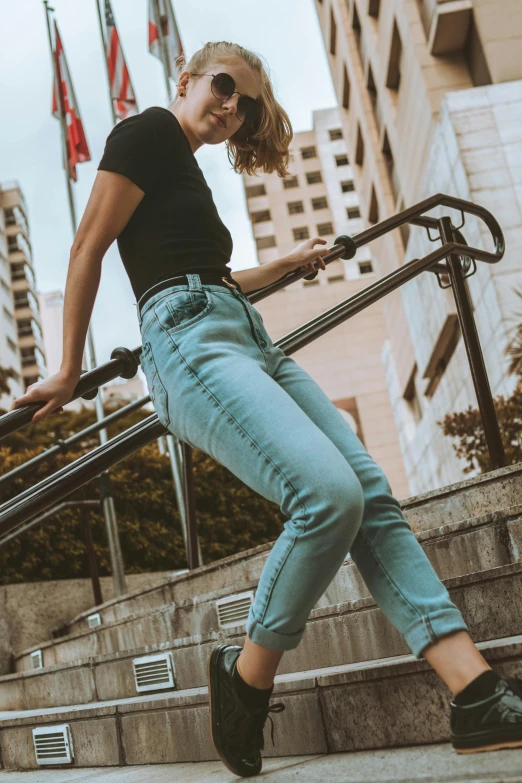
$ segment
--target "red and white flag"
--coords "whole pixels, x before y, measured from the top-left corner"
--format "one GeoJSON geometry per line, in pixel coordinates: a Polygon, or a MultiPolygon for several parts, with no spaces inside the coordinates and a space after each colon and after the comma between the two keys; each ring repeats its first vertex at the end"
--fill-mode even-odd
{"type": "Polygon", "coordinates": [[[109,0],[105,0],[106,46],[106,53],[108,66],[110,94],[115,106],[115,113],[119,119],[124,119],[128,116],[138,114],[137,102],[130,78],[109,0]]]}
{"type": "Polygon", "coordinates": [[[54,19],[55,39],[55,47],[53,54],[56,71],[53,82],[52,113],[59,121],[61,116],[65,115],[67,133],[66,140],[68,176],[77,182],[76,164],[92,160],[83,127],[78,106],[68,68],[62,43],[55,20],[54,19]],[[59,77],[57,85],[56,73],[59,77]]]}
{"type": "Polygon", "coordinates": [[[163,61],[161,46],[161,39],[165,42],[166,60],[165,66],[167,71],[167,75],[177,82],[179,73],[175,63],[177,58],[184,54],[180,37],[170,0],[149,0],[148,39],[149,52],[163,61]]]}

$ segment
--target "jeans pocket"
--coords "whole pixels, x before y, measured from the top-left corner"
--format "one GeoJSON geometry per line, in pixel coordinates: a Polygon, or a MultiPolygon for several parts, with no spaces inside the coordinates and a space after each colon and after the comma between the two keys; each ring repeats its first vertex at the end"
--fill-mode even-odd
{"type": "Polygon", "coordinates": [[[150,342],[145,342],[142,347],[140,358],[140,363],[146,378],[149,394],[160,422],[167,428],[170,422],[170,418],[168,404],[168,394],[160,378],[154,358],[150,342]]]}
{"type": "Polygon", "coordinates": [[[214,308],[214,300],[210,291],[203,289],[193,289],[180,291],[166,298],[165,303],[166,307],[157,311],[158,319],[163,322],[162,325],[169,333],[176,333],[199,321],[207,315],[214,308]]]}

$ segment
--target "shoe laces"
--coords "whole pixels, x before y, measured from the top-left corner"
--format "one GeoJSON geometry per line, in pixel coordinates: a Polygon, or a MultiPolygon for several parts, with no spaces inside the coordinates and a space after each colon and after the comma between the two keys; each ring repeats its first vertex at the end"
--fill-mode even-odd
{"type": "Polygon", "coordinates": [[[247,745],[250,745],[254,751],[264,749],[264,740],[263,731],[267,716],[271,723],[271,739],[273,747],[274,745],[274,726],[273,721],[269,713],[277,713],[285,710],[285,705],[280,702],[269,706],[251,710],[246,710],[247,718],[242,725],[238,726],[238,731],[228,737],[233,744],[243,748],[247,745]]]}
{"type": "Polygon", "coordinates": [[[522,680],[518,678],[508,677],[502,677],[503,680],[508,683],[510,688],[518,697],[522,698],[522,680]]]}

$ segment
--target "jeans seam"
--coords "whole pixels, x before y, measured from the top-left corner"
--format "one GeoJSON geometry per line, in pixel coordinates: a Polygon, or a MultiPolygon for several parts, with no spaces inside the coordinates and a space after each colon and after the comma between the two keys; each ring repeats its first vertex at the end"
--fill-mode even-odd
{"type": "Polygon", "coordinates": [[[366,534],[362,528],[359,531],[365,540],[367,545],[386,577],[389,583],[397,594],[404,602],[408,606],[412,609],[417,618],[421,620],[431,639],[433,640],[433,633],[431,628],[428,630],[426,623],[426,615],[424,615],[412,604],[395,583],[382,563],[366,534]]]}
{"type": "Polygon", "coordinates": [[[289,486],[298,502],[303,509],[306,515],[308,515],[308,511],[304,503],[299,497],[298,493],[289,480],[277,466],[273,461],[261,448],[245,430],[235,418],[216,397],[201,379],[197,375],[181,352],[178,346],[168,331],[163,328],[160,323],[160,327],[165,333],[170,340],[174,348],[177,352],[191,375],[196,381],[206,392],[214,402],[231,420],[235,425],[266,460],[281,477],[285,483],[289,486]]]}

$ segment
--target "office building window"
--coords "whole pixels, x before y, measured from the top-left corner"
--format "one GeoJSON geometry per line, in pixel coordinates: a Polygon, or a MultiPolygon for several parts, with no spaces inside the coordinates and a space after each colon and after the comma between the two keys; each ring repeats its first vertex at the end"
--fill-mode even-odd
{"type": "Polygon", "coordinates": [[[327,200],[326,196],[320,196],[322,197],[313,198],[312,201],[312,206],[314,210],[318,210],[327,208],[328,206],[327,200]]]}
{"type": "MultiPolygon", "coordinates": [[[[405,223],[400,226],[399,229],[401,236],[404,248],[406,249],[409,240],[410,232],[410,223],[405,223]]],[[[402,198],[398,207],[398,211],[401,212],[405,209],[405,202],[404,198],[402,198]]]]}
{"type": "Polygon", "coordinates": [[[317,231],[319,236],[330,235],[328,234],[333,234],[333,226],[331,222],[327,222],[325,223],[317,224],[317,231]]]}
{"type": "Polygon", "coordinates": [[[346,66],[343,64],[343,82],[342,101],[342,105],[345,110],[349,110],[350,96],[350,84],[347,72],[346,66]]]}
{"type": "Polygon", "coordinates": [[[348,162],[348,157],[345,153],[340,155],[336,155],[335,157],[336,165],[337,167],[341,166],[348,165],[349,161],[348,162]]]}
{"type": "Polygon", "coordinates": [[[271,219],[271,215],[270,210],[264,210],[260,211],[251,213],[251,217],[252,223],[258,223],[272,220],[271,219]]]}
{"type": "Polygon", "coordinates": [[[386,82],[386,86],[389,88],[397,91],[399,88],[401,76],[402,40],[401,40],[396,19],[394,22],[390,52],[386,82]]]}
{"type": "Polygon", "coordinates": [[[379,15],[380,9],[380,0],[369,0],[368,11],[369,16],[377,19],[379,15]]]}
{"type": "Polygon", "coordinates": [[[266,194],[266,189],[264,184],[258,184],[260,185],[246,186],[246,194],[248,198],[264,195],[266,194]]]}
{"type": "Polygon", "coordinates": [[[283,179],[283,187],[286,189],[293,188],[298,186],[298,179],[296,175],[283,179]]]}
{"type": "Polygon", "coordinates": [[[342,129],[338,128],[339,129],[330,129],[329,132],[329,136],[331,141],[342,139],[343,137],[342,129]]]}
{"type": "Polygon", "coordinates": [[[289,215],[293,214],[304,213],[304,206],[302,201],[296,201],[294,202],[288,202],[287,205],[289,215]]]}
{"type": "Polygon", "coordinates": [[[377,103],[377,91],[375,83],[371,66],[368,67],[367,88],[368,92],[374,113],[375,114],[376,107],[377,103]]]}
{"type": "Polygon", "coordinates": [[[317,157],[316,147],[312,145],[310,146],[301,148],[301,153],[302,159],[305,159],[317,157]]]}
{"type": "Polygon", "coordinates": [[[446,315],[446,320],[442,327],[425,370],[423,374],[423,378],[429,378],[428,383],[424,391],[425,396],[430,397],[433,395],[456,349],[459,340],[461,336],[461,331],[457,313],[451,313],[446,315]]]}
{"type": "Polygon", "coordinates": [[[355,156],[355,164],[362,166],[364,159],[364,143],[361,131],[360,125],[358,122],[357,127],[357,136],[355,156]]]}
{"type": "Polygon", "coordinates": [[[293,229],[293,234],[294,240],[305,240],[309,238],[309,231],[308,227],[299,227],[293,229]]]}
{"type": "Polygon", "coordinates": [[[379,219],[379,212],[378,203],[374,186],[372,185],[371,197],[369,210],[368,217],[368,221],[373,224],[377,223],[379,219]]]}
{"type": "Polygon", "coordinates": [[[382,151],[385,161],[394,198],[397,199],[398,195],[399,187],[396,170],[395,169],[394,160],[387,132],[385,131],[383,139],[382,151]]]}
{"type": "Polygon", "coordinates": [[[269,236],[263,237],[256,238],[256,245],[258,250],[266,248],[275,247],[276,245],[276,240],[275,236],[269,236]]]}
{"type": "Polygon", "coordinates": [[[358,262],[358,265],[360,274],[367,274],[373,272],[373,268],[371,262],[369,261],[365,261],[363,262],[358,262]]]}
{"type": "Polygon", "coordinates": [[[307,172],[306,175],[307,182],[308,184],[312,184],[321,183],[322,181],[322,176],[320,171],[317,171],[313,172],[307,172]]]}
{"type": "Polygon", "coordinates": [[[415,363],[409,380],[404,392],[403,396],[411,411],[416,422],[419,422],[422,418],[422,410],[417,393],[415,379],[417,372],[417,364],[415,363]]]}
{"type": "Polygon", "coordinates": [[[330,54],[335,55],[336,53],[337,26],[336,26],[334,14],[332,8],[330,8],[330,54]]]}
{"type": "Polygon", "coordinates": [[[361,26],[358,14],[357,7],[356,3],[354,1],[353,4],[352,27],[358,45],[360,46],[361,36],[361,26]]]}
{"type": "Polygon", "coordinates": [[[360,218],[360,209],[357,207],[352,207],[346,209],[348,219],[355,219],[360,218]]]}
{"type": "Polygon", "coordinates": [[[351,192],[355,190],[355,187],[353,181],[349,180],[350,181],[343,181],[340,183],[342,192],[351,192]]]}

